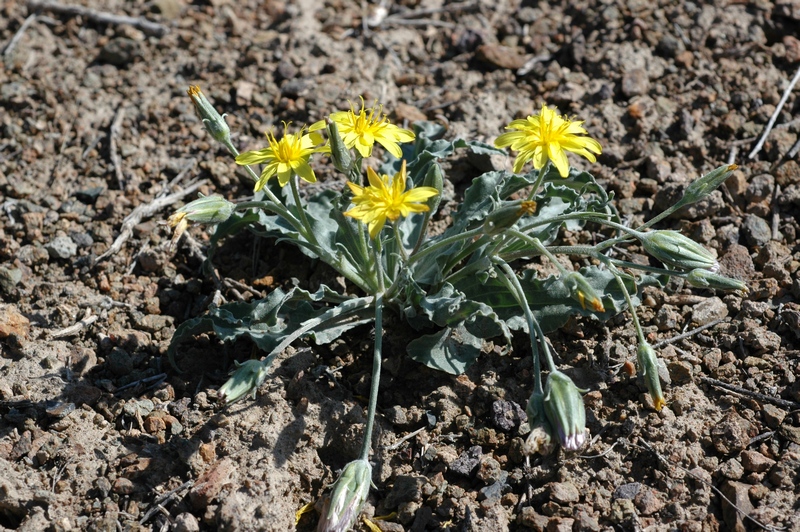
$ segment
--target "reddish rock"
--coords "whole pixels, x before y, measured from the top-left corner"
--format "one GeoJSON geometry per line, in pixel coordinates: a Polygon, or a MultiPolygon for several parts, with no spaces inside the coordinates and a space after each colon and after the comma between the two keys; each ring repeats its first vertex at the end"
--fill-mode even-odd
{"type": "Polygon", "coordinates": [[[776,463],[775,461],[754,450],[746,450],[741,453],[741,461],[745,471],[759,473],[767,471],[776,463]]]}
{"type": "Polygon", "coordinates": [[[115,480],[112,487],[112,492],[122,495],[129,495],[133,493],[135,489],[133,482],[129,478],[120,477],[115,480]]]}
{"type": "Polygon", "coordinates": [[[30,323],[28,319],[19,312],[15,306],[11,305],[0,305],[0,339],[7,338],[12,335],[24,338],[27,338],[30,328],[30,323]]]}
{"type": "Polygon", "coordinates": [[[213,499],[219,494],[223,487],[230,479],[235,470],[235,465],[231,459],[226,458],[219,461],[199,477],[197,481],[189,493],[189,497],[192,504],[196,509],[203,509],[208,506],[213,499]]]}
{"type": "Polygon", "coordinates": [[[476,51],[476,58],[481,61],[500,68],[515,70],[521,68],[526,62],[526,58],[518,53],[515,49],[497,44],[485,44],[478,47],[476,51]]]}

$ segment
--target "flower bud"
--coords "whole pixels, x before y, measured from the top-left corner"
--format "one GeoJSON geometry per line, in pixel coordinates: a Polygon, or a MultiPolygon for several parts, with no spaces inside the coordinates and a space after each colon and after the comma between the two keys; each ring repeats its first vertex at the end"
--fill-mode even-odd
{"type": "Polygon", "coordinates": [[[329,120],[327,124],[327,129],[330,145],[331,159],[336,169],[348,176],[352,165],[352,158],[350,152],[338,131],[338,127],[335,121],[329,120]]]}
{"type": "Polygon", "coordinates": [[[440,165],[434,162],[430,166],[423,180],[422,186],[434,188],[439,193],[426,201],[430,212],[434,214],[441,202],[443,189],[443,184],[444,180],[442,171],[440,165]]]}
{"type": "MultiPolygon", "coordinates": [[[[214,224],[226,221],[231,215],[235,208],[234,204],[217,195],[207,196],[200,196],[199,198],[185,205],[177,210],[170,218],[177,217],[179,222],[184,217],[190,221],[209,224],[214,224]]],[[[176,225],[170,221],[170,225],[176,225]]]]}
{"type": "Polygon", "coordinates": [[[692,286],[700,288],[710,288],[724,290],[733,290],[741,292],[745,294],[749,292],[747,284],[739,280],[731,278],[718,274],[712,273],[706,270],[700,269],[694,269],[688,273],[686,278],[692,286]]]}
{"type": "Polygon", "coordinates": [[[540,393],[534,392],[529,399],[526,410],[528,421],[531,431],[527,437],[523,449],[526,455],[536,454],[547,455],[551,454],[555,447],[555,443],[553,440],[552,429],[547,419],[544,409],[544,394],[540,393]]]}
{"type": "Polygon", "coordinates": [[[654,404],[655,410],[660,411],[666,403],[662,392],[658,370],[658,359],[655,351],[648,343],[644,342],[638,346],[637,355],[638,368],[644,380],[654,404]]]}
{"type": "Polygon", "coordinates": [[[555,432],[561,445],[565,450],[574,451],[582,447],[586,440],[585,419],[585,410],[582,396],[582,392],[567,375],[559,371],[555,371],[549,374],[545,387],[544,408],[546,416],[555,432]]]}
{"type": "Polygon", "coordinates": [[[739,166],[732,164],[718,167],[714,170],[692,182],[686,189],[680,203],[683,204],[690,204],[698,201],[707,196],[721,185],[725,180],[729,178],[739,166]]]}
{"type": "Polygon", "coordinates": [[[371,482],[372,469],[368,461],[364,459],[360,459],[351,462],[344,467],[340,476],[334,484],[332,491],[324,506],[320,520],[317,527],[317,532],[343,532],[350,529],[356,520],[361,509],[368,496],[371,482]]]}
{"type": "Polygon", "coordinates": [[[586,302],[590,305],[595,312],[604,312],[605,310],[601,298],[583,275],[578,272],[570,272],[560,278],[562,282],[570,291],[570,296],[580,304],[583,309],[586,309],[586,302]]]}
{"type": "Polygon", "coordinates": [[[220,196],[201,196],[200,198],[185,205],[168,217],[167,222],[169,226],[175,228],[171,242],[170,247],[174,245],[187,228],[189,221],[204,223],[220,223],[226,221],[234,211],[235,205],[220,196]]]}
{"type": "Polygon", "coordinates": [[[637,235],[646,251],[664,264],[678,269],[687,270],[699,268],[716,272],[719,268],[719,264],[706,248],[677,231],[661,230],[642,233],[637,235]]]}
{"type": "Polygon", "coordinates": [[[499,234],[506,229],[511,228],[524,214],[534,214],[536,210],[537,205],[535,201],[525,200],[517,200],[513,201],[504,201],[487,216],[483,226],[483,230],[486,235],[493,236],[499,234]]]}
{"type": "Polygon", "coordinates": [[[218,391],[218,395],[223,402],[229,404],[235,402],[250,393],[254,399],[257,388],[262,384],[266,377],[268,369],[261,360],[249,360],[241,364],[236,362],[237,369],[233,373],[232,377],[227,381],[223,385],[218,391]]]}
{"type": "Polygon", "coordinates": [[[224,118],[225,115],[220,115],[208,100],[202,92],[199,86],[190,86],[187,92],[194,104],[196,112],[203,123],[206,129],[214,139],[224,144],[230,144],[230,130],[224,118]]]}

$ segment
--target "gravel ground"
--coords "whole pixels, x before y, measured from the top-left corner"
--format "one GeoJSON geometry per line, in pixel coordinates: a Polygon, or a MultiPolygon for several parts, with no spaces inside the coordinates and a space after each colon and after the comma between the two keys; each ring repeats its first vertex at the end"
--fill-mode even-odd
{"type": "MultiPolygon", "coordinates": [[[[374,483],[365,511],[384,531],[623,530],[800,530],[800,245],[800,167],[796,154],[787,157],[800,132],[800,88],[791,91],[762,150],[749,156],[800,65],[800,3],[796,0],[676,3],[665,1],[488,2],[402,1],[380,8],[342,0],[85,1],[81,12],[0,0],[0,205],[0,530],[313,530],[318,514],[310,510],[295,525],[295,512],[320,498],[341,467],[357,456],[369,384],[371,332],[367,327],[326,348],[298,345],[283,357],[255,399],[223,410],[215,397],[234,361],[250,358],[253,346],[200,337],[183,345],[175,372],[164,357],[176,326],[221,301],[249,300],[295,281],[310,287],[332,275],[289,248],[243,235],[229,240],[217,255],[217,283],[201,274],[208,234],[196,227],[172,250],[165,217],[200,191],[240,199],[253,193],[246,177],[204,132],[185,90],[197,83],[224,113],[240,149],[262,148],[264,131],[285,121],[310,124],[351,101],[380,99],[397,123],[428,120],[447,125],[449,135],[491,142],[510,120],[534,113],[543,102],[580,119],[605,150],[595,165],[576,160],[616,194],[618,209],[635,225],[674,202],[690,179],[729,161],[741,167],[718,193],[658,225],[680,230],[718,253],[724,272],[749,283],[749,296],[694,290],[672,282],[666,290],[646,289],[640,313],[648,338],[668,365],[667,406],[659,413],[647,407],[645,388],[618,367],[635,356],[635,339],[626,315],[603,323],[578,319],[550,336],[559,363],[584,389],[591,443],[579,453],[525,458],[524,406],[533,386],[524,337],[507,356],[495,348],[459,378],[434,372],[402,356],[408,339],[389,331],[374,456],[374,483]],[[710,327],[680,340],[674,337],[703,325],[710,327]],[[111,246],[121,233],[129,237],[117,248],[111,246]]],[[[479,171],[465,156],[453,160],[448,175],[455,197],[479,171]]],[[[320,168],[320,186],[341,186],[329,169],[320,168]]],[[[490,163],[510,168],[511,158],[490,163]]]]}

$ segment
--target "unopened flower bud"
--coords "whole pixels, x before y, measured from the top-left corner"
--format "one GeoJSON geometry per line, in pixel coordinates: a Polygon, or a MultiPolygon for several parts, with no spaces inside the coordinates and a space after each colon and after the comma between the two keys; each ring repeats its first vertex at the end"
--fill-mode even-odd
{"type": "Polygon", "coordinates": [[[736,164],[721,166],[692,182],[686,189],[680,203],[683,204],[689,204],[697,202],[707,196],[716,189],[726,180],[727,180],[738,167],[736,164]]]}
{"type": "Polygon", "coordinates": [[[527,200],[516,200],[514,201],[504,201],[487,216],[483,226],[483,230],[485,234],[491,236],[499,234],[505,230],[512,227],[523,215],[535,213],[537,205],[535,201],[527,200]]]}
{"type": "Polygon", "coordinates": [[[441,202],[443,189],[444,177],[440,165],[434,162],[430,166],[423,180],[422,186],[433,188],[438,191],[437,195],[433,196],[426,201],[430,212],[434,214],[441,202]]]}
{"type": "Polygon", "coordinates": [[[330,496],[326,501],[320,520],[317,527],[317,532],[343,532],[350,529],[356,520],[361,509],[368,496],[371,483],[372,468],[367,460],[360,459],[348,463],[344,468],[340,476],[334,484],[330,496]]]}
{"type": "Polygon", "coordinates": [[[581,393],[585,391],[579,389],[569,377],[560,371],[554,371],[548,377],[545,387],[544,407],[545,413],[561,445],[565,450],[574,451],[582,447],[586,440],[585,417],[585,409],[581,393]]]}
{"type": "Polygon", "coordinates": [[[187,229],[189,221],[212,224],[226,221],[234,211],[235,205],[221,197],[222,196],[203,196],[185,205],[168,217],[167,222],[169,226],[174,228],[172,240],[170,246],[174,245],[183,233],[187,229]]]}
{"type": "Polygon", "coordinates": [[[676,231],[666,230],[660,230],[643,233],[637,235],[646,251],[664,264],[681,270],[704,269],[714,272],[719,269],[719,264],[707,249],[693,240],[676,231]]]}
{"type": "Polygon", "coordinates": [[[222,387],[218,390],[218,394],[221,400],[226,403],[233,403],[251,393],[254,399],[258,387],[262,384],[266,377],[269,368],[259,360],[249,360],[243,363],[236,363],[237,368],[233,373],[230,379],[224,383],[222,387]]]}
{"type": "Polygon", "coordinates": [[[196,112],[203,123],[206,129],[214,139],[226,145],[230,144],[230,130],[224,118],[225,115],[220,115],[204,95],[199,86],[190,86],[187,92],[194,104],[196,112]]]}
{"type": "Polygon", "coordinates": [[[352,163],[352,158],[350,152],[338,131],[338,126],[333,120],[329,120],[327,124],[327,129],[330,146],[330,152],[332,161],[336,169],[346,175],[350,174],[352,163]]]}
{"type": "Polygon", "coordinates": [[[658,370],[658,359],[655,351],[648,343],[644,342],[639,345],[637,351],[637,355],[638,369],[642,376],[647,387],[654,404],[654,408],[659,412],[666,403],[662,392],[658,370]]]}
{"type": "Polygon", "coordinates": [[[526,410],[528,421],[531,431],[526,439],[523,449],[526,455],[538,454],[547,455],[551,454],[555,447],[551,426],[546,416],[544,408],[544,394],[540,393],[534,392],[529,399],[526,410]]]}
{"type": "Polygon", "coordinates": [[[562,282],[570,291],[570,296],[580,304],[583,309],[587,309],[587,302],[595,312],[605,312],[602,300],[586,278],[580,272],[570,272],[560,278],[562,282]]]}
{"type": "Polygon", "coordinates": [[[735,290],[745,294],[749,292],[747,284],[739,280],[713,273],[703,269],[694,269],[688,273],[686,278],[692,286],[700,288],[710,288],[724,290],[735,290]]]}
{"type": "Polygon", "coordinates": [[[168,223],[173,226],[176,225],[171,221],[174,217],[185,218],[193,222],[212,224],[220,223],[226,221],[234,211],[236,205],[218,195],[206,196],[201,195],[199,198],[187,204],[180,208],[169,218],[168,223]]]}

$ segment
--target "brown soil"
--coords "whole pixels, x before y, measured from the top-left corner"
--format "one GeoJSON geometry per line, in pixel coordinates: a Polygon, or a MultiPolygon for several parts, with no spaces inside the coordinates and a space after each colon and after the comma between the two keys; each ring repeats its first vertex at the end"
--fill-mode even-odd
{"type": "MultiPolygon", "coordinates": [[[[370,328],[325,348],[298,345],[279,362],[256,398],[222,409],[215,396],[234,361],[251,357],[252,346],[202,337],[182,345],[177,373],[164,354],[177,324],[221,302],[259,297],[275,286],[314,285],[331,275],[290,248],[244,234],[227,242],[215,261],[221,281],[215,283],[200,270],[208,235],[198,227],[173,250],[164,220],[180,202],[141,218],[120,250],[101,261],[134,209],[201,179],[199,191],[240,199],[253,193],[246,177],[205,133],[184,91],[197,83],[227,116],[236,144],[244,150],[263,146],[263,132],[283,121],[309,124],[354,101],[379,99],[397,122],[425,119],[447,124],[449,135],[491,142],[511,119],[531,114],[544,102],[580,118],[605,149],[596,166],[580,161],[616,193],[618,208],[636,224],[671,204],[689,180],[729,160],[742,166],[720,192],[658,226],[679,229],[717,252],[726,274],[748,281],[749,296],[691,290],[679,284],[645,292],[640,315],[653,344],[714,321],[705,331],[658,348],[668,368],[667,408],[653,412],[642,385],[617,367],[634,356],[635,340],[625,314],[606,323],[578,320],[551,336],[560,364],[585,389],[591,444],[578,453],[526,459],[521,450],[526,425],[513,415],[531,392],[530,364],[523,337],[510,355],[492,350],[460,378],[433,372],[403,356],[406,338],[390,330],[379,407],[373,488],[365,510],[383,530],[745,530],[763,526],[800,530],[800,245],[800,168],[797,157],[782,160],[798,139],[800,99],[791,94],[765,146],[753,159],[747,157],[800,64],[800,3],[794,0],[691,3],[579,0],[571,3],[399,1],[389,7],[390,16],[365,32],[358,1],[86,1],[91,9],[157,21],[170,29],[160,37],[136,27],[43,10],[6,53],[0,76],[0,482],[0,530],[291,530],[298,509],[319,499],[339,469],[358,454],[369,382],[370,328]]],[[[0,2],[0,41],[5,49],[31,13],[21,1],[0,2]]],[[[479,171],[461,159],[450,176],[459,191],[479,171]]],[[[297,529],[313,530],[317,513],[303,515],[297,529]]],[[[322,169],[325,186],[342,186],[322,169]]]]}

